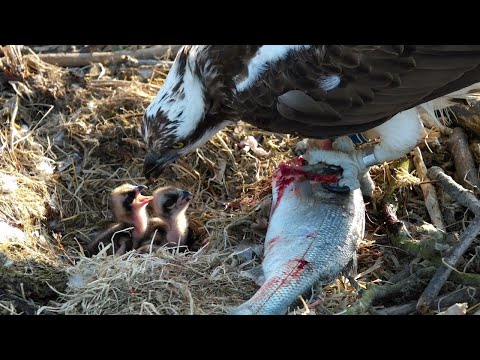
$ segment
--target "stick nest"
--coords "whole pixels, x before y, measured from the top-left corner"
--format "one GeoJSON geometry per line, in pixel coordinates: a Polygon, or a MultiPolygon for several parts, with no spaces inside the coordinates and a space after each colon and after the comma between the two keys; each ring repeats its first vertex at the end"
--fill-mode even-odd
{"type": "MultiPolygon", "coordinates": [[[[140,184],[145,182],[142,173],[145,148],[139,132],[144,110],[159,90],[168,72],[166,65],[131,66],[127,63],[111,65],[92,64],[83,68],[64,69],[42,62],[30,48],[7,46],[2,48],[0,60],[0,153],[0,278],[8,285],[0,291],[0,313],[9,314],[33,313],[38,314],[225,314],[233,307],[250,298],[259,287],[240,273],[261,264],[261,258],[241,255],[242,244],[261,245],[263,240],[249,228],[261,212],[262,203],[271,194],[271,176],[278,164],[292,158],[298,137],[268,133],[242,122],[215,135],[206,145],[170,166],[151,189],[169,184],[175,185],[191,192],[195,196],[189,210],[190,224],[198,240],[198,251],[178,253],[161,250],[153,254],[128,253],[120,257],[106,256],[103,252],[92,258],[84,256],[81,244],[89,241],[114,221],[108,205],[109,192],[115,187],[126,182],[140,184]],[[249,136],[254,136],[264,151],[242,146],[249,136]]],[[[411,259],[405,253],[388,245],[381,225],[370,217],[359,250],[359,284],[386,282],[411,259]]],[[[358,294],[346,280],[340,279],[332,284],[314,288],[310,296],[291,308],[291,313],[339,314],[358,299],[358,294]],[[308,309],[307,303],[316,303],[315,308],[308,309]]],[[[426,218],[417,179],[413,172],[404,175],[398,192],[404,201],[404,213],[415,212],[426,218]]],[[[389,178],[389,163],[371,170],[377,185],[377,196],[381,197],[389,178]]],[[[43,46],[51,52],[54,46],[43,46]]]]}

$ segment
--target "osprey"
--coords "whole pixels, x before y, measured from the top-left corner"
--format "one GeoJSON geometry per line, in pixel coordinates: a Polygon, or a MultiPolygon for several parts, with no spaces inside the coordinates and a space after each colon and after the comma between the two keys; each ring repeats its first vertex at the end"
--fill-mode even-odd
{"type": "Polygon", "coordinates": [[[161,89],[146,110],[141,130],[148,149],[144,164],[144,175],[150,180],[157,178],[166,165],[202,145],[223,128],[242,120],[267,131],[300,135],[307,138],[328,139],[340,137],[337,141],[345,141],[345,136],[370,130],[381,139],[379,143],[365,150],[346,153],[334,150],[316,150],[303,156],[311,163],[323,162],[344,167],[343,180],[338,184],[353,189],[360,187],[357,179],[368,171],[369,166],[401,157],[415,147],[421,136],[422,126],[416,108],[419,104],[430,113],[453,104],[451,100],[472,91],[480,80],[480,45],[187,45],[181,48],[161,89]]]}

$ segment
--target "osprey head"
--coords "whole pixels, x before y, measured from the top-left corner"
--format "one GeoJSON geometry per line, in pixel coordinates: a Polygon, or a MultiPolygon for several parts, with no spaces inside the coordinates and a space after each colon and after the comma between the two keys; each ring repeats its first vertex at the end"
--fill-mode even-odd
{"type": "Polygon", "coordinates": [[[164,167],[197,148],[206,142],[215,134],[231,122],[221,118],[220,109],[225,99],[222,89],[223,85],[214,63],[208,56],[208,46],[184,46],[179,52],[165,81],[156,97],[147,108],[144,117],[142,127],[142,135],[147,146],[147,152],[144,163],[144,176],[151,181],[161,175],[164,167]]]}

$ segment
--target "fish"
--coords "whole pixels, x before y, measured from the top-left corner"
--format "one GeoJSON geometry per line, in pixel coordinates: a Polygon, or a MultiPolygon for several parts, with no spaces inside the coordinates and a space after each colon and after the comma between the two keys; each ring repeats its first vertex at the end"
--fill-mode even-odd
{"type": "Polygon", "coordinates": [[[360,189],[342,192],[332,191],[332,184],[338,182],[342,173],[341,168],[321,163],[313,165],[300,165],[291,161],[279,165],[273,175],[272,184],[272,204],[264,246],[264,255],[260,269],[254,269],[252,273],[257,272],[257,283],[262,285],[250,299],[230,311],[229,315],[285,315],[290,305],[316,283],[328,284],[343,274],[352,279],[357,270],[357,247],[365,232],[365,203],[360,189]]]}

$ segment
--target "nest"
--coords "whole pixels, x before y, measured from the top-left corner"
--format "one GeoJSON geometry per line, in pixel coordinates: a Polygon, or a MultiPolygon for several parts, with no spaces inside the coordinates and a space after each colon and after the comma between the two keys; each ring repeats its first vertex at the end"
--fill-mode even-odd
{"type": "MultiPolygon", "coordinates": [[[[263,240],[250,229],[262,210],[262,203],[271,194],[271,175],[280,163],[291,158],[298,138],[288,135],[268,133],[242,122],[215,135],[208,143],[166,169],[162,177],[150,189],[171,184],[189,191],[195,196],[189,209],[190,225],[198,240],[198,251],[176,253],[161,249],[153,254],[128,253],[122,256],[107,256],[102,252],[91,258],[84,255],[82,246],[114,221],[108,206],[109,191],[123,183],[145,183],[142,172],[145,149],[139,130],[144,111],[161,86],[168,72],[168,67],[161,65],[130,68],[127,63],[106,66],[95,64],[81,68],[64,69],[42,62],[29,48],[3,47],[4,58],[0,58],[3,72],[0,78],[1,119],[0,132],[1,145],[0,170],[0,223],[7,229],[0,236],[0,277],[7,285],[0,293],[0,314],[224,314],[252,296],[259,287],[240,273],[262,263],[260,258],[242,256],[242,244],[261,245],[263,240]],[[252,145],[252,137],[261,145],[261,151],[252,145]]],[[[374,219],[368,219],[365,237],[359,247],[359,275],[356,280],[361,284],[386,282],[410,260],[405,253],[385,244],[385,236],[374,219]]],[[[344,278],[331,284],[312,289],[311,295],[291,308],[291,313],[337,314],[346,309],[358,298],[358,294],[344,278]],[[305,304],[318,302],[314,310],[305,304]]],[[[400,175],[403,181],[396,190],[405,200],[405,207],[425,217],[417,178],[411,173],[400,175]]],[[[380,196],[388,184],[390,164],[371,169],[380,196]]]]}

